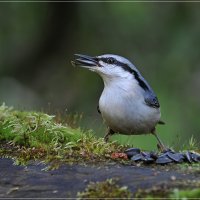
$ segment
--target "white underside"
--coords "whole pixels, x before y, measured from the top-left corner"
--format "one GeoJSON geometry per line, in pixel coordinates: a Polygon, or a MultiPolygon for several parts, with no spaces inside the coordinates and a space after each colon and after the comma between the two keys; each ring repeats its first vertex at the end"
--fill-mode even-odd
{"type": "Polygon", "coordinates": [[[123,79],[123,83],[118,80],[119,81],[111,85],[109,81],[108,85],[104,81],[105,86],[104,90],[100,98],[99,103],[100,110],[103,118],[108,126],[114,131],[123,134],[145,134],[149,133],[153,130],[160,119],[161,116],[159,108],[154,108],[147,105],[144,100],[143,89],[138,86],[138,84],[131,82],[133,84],[129,84],[130,80],[125,83],[123,79]]]}

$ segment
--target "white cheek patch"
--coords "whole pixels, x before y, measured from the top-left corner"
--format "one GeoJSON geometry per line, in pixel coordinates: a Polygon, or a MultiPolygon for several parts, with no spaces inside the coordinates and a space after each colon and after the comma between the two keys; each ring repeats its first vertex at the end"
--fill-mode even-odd
{"type": "Polygon", "coordinates": [[[108,64],[103,62],[103,61],[100,60],[99,63],[101,66],[108,67],[108,64]]]}
{"type": "Polygon", "coordinates": [[[130,76],[130,73],[129,73],[125,71],[119,66],[115,66],[114,64],[112,65],[113,64],[108,64],[102,61],[99,61],[99,63],[102,67],[101,66],[98,70],[102,73],[106,75],[111,75],[117,77],[125,77],[130,76]]]}

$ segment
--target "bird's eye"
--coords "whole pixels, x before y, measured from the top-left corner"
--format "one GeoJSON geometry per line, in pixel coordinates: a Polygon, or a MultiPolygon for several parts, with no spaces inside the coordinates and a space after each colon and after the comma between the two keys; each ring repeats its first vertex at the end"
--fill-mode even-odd
{"type": "Polygon", "coordinates": [[[106,62],[109,64],[114,64],[115,63],[115,59],[113,58],[107,58],[106,62]]]}

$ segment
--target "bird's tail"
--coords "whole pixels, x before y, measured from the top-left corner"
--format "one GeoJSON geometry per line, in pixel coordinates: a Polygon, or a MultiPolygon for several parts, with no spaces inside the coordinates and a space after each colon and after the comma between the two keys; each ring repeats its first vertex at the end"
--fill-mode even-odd
{"type": "Polygon", "coordinates": [[[158,124],[165,125],[165,122],[161,120],[158,122],[158,124]]]}

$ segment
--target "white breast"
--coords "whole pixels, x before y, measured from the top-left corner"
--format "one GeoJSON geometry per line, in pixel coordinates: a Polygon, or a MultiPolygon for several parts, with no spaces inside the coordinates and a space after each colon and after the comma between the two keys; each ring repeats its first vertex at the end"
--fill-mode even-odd
{"type": "Polygon", "coordinates": [[[134,82],[127,81],[127,83],[123,81],[108,85],[106,85],[102,94],[99,101],[99,105],[102,116],[108,126],[113,130],[122,134],[141,134],[150,133],[160,119],[160,110],[156,108],[149,107],[144,101],[143,90],[134,82]]]}

